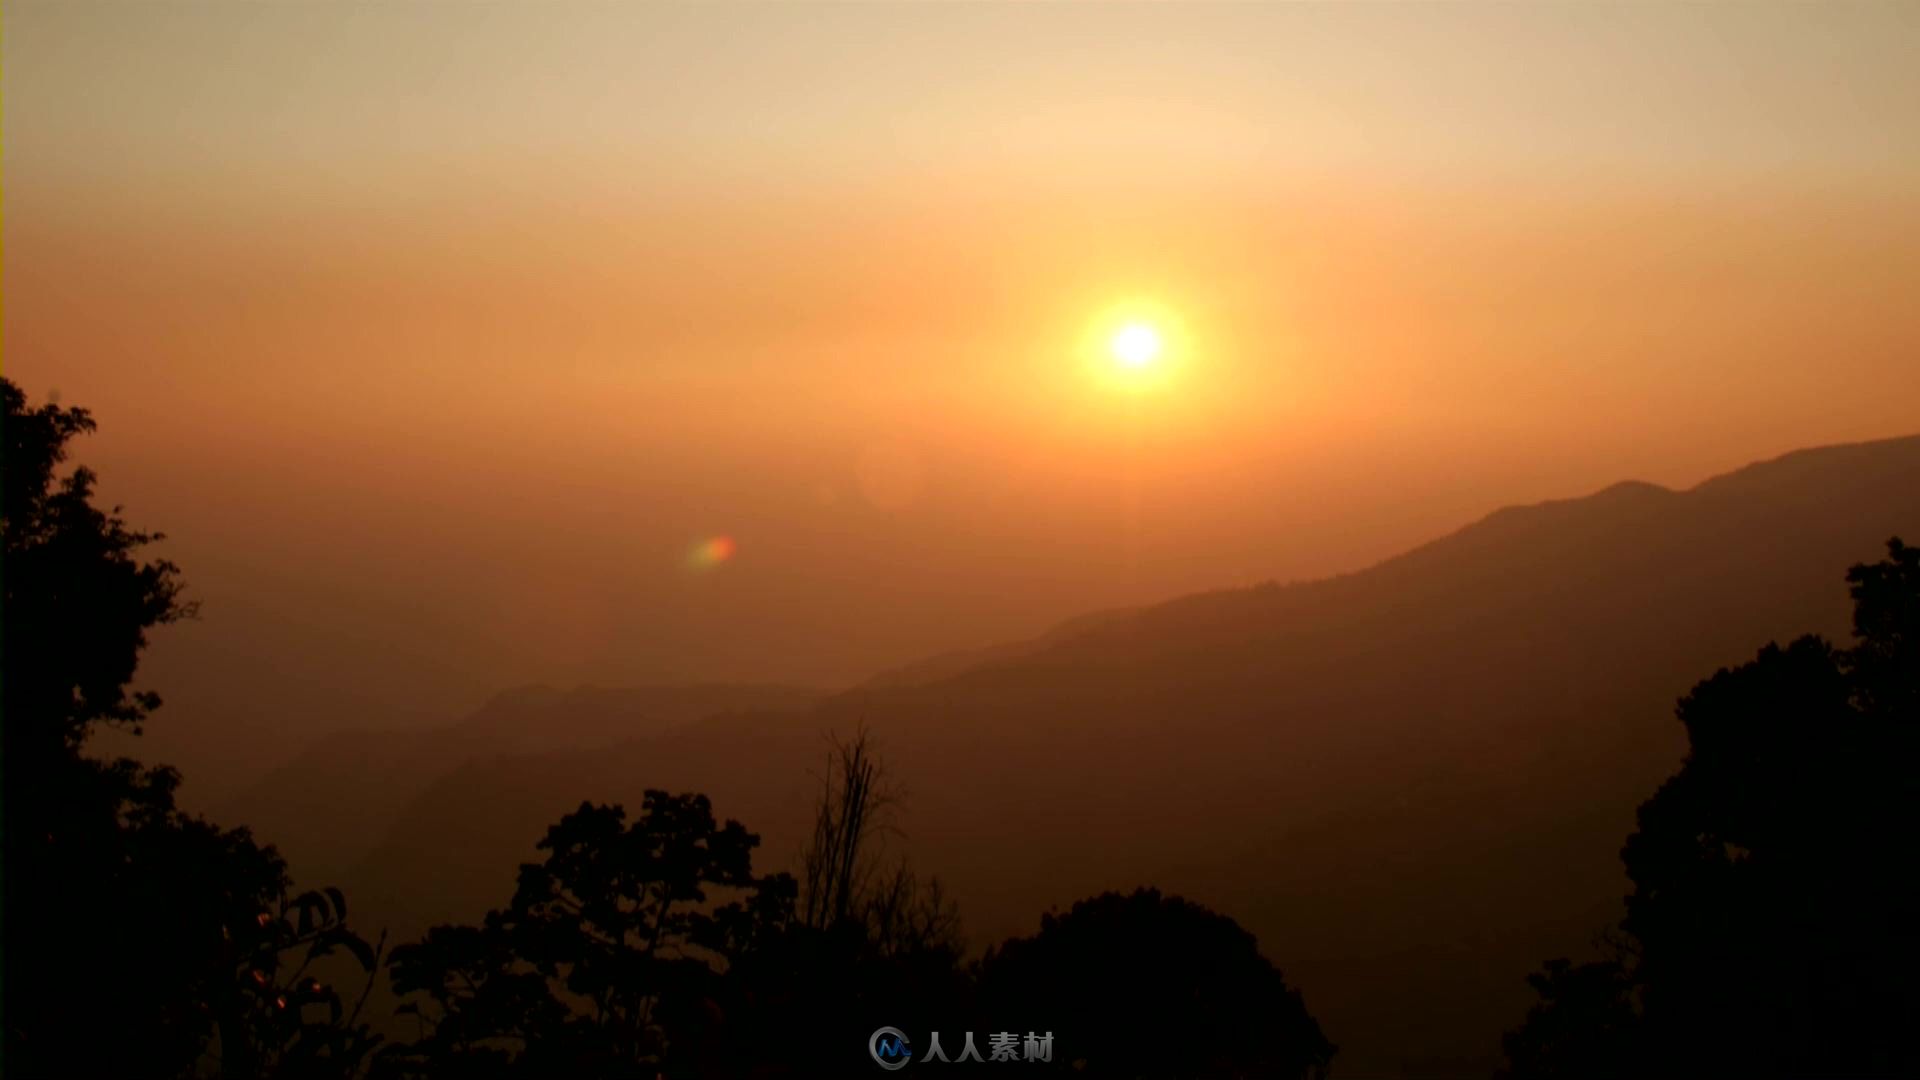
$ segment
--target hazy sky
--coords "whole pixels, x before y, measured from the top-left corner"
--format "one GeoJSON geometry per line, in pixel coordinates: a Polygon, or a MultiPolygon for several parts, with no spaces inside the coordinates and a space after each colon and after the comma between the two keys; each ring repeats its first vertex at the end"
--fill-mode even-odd
{"type": "Polygon", "coordinates": [[[1354,569],[1508,503],[1584,493],[1628,476],[1676,485],[1800,446],[1920,431],[1920,9],[1912,5],[343,5],[11,3],[4,21],[4,369],[30,393],[93,407],[104,430],[80,450],[136,524],[164,529],[204,614],[159,636],[148,672],[172,702],[154,740],[189,757],[231,734],[230,757],[272,752],[301,724],[413,722],[448,715],[509,684],[757,679],[841,684],[929,652],[1028,635],[1077,612],[1212,587],[1354,569]],[[1178,347],[1160,384],[1122,390],[1088,366],[1089,335],[1123,304],[1150,305],[1178,347]]]}

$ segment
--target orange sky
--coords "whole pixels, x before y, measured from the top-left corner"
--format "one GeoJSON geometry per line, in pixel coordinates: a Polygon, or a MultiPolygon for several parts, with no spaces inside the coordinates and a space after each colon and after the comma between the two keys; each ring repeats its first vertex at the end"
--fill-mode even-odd
{"type": "Polygon", "coordinates": [[[1920,17],[1912,6],[1544,7],[722,5],[715,7],[12,4],[4,21],[5,371],[30,392],[93,407],[104,429],[81,450],[138,525],[163,528],[204,609],[200,622],[161,633],[149,672],[172,702],[153,739],[189,757],[246,720],[230,756],[262,755],[300,724],[400,723],[449,714],[508,684],[755,678],[839,684],[930,652],[1022,636],[1078,612],[1210,587],[1354,569],[1508,503],[1581,493],[1629,476],[1678,485],[1798,446],[1920,431],[1920,17]],[[1145,296],[1178,315],[1185,347],[1177,375],[1146,394],[1115,393],[1079,361],[1087,328],[1116,303],[1145,296]],[[736,545],[726,560],[690,556],[719,534],[736,545]]]}

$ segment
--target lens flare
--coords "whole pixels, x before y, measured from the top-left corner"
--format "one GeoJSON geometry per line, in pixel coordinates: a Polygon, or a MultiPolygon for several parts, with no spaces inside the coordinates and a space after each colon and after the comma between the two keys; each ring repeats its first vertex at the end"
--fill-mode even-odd
{"type": "Polygon", "coordinates": [[[737,544],[732,537],[725,535],[718,535],[697,544],[690,555],[689,562],[693,568],[702,570],[714,568],[730,560],[737,550],[737,544]]]}

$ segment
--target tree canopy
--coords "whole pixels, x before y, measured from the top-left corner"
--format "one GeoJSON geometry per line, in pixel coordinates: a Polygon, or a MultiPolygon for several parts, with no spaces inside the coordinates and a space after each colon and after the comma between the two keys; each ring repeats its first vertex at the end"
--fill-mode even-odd
{"type": "Polygon", "coordinates": [[[546,859],[523,865],[511,904],[488,914],[481,926],[437,926],[421,941],[394,949],[392,975],[396,992],[414,997],[404,1006],[427,1024],[421,1038],[384,1054],[381,1068],[392,1075],[446,1077],[588,1075],[613,1079],[697,1072],[720,1024],[721,977],[728,963],[791,920],[795,889],[791,876],[755,877],[750,857],[759,840],[735,820],[716,825],[706,796],[647,791],[641,813],[630,822],[620,806],[584,804],[551,827],[539,846],[546,859]]]}
{"type": "Polygon", "coordinates": [[[1507,1042],[1514,1077],[1666,1075],[1823,1076],[1908,1076],[1920,1072],[1920,1052],[1909,1037],[1920,1003],[1913,975],[1920,966],[1920,895],[1906,857],[1920,819],[1920,552],[1894,539],[1883,562],[1852,567],[1847,576],[1854,605],[1854,643],[1841,649],[1814,635],[1764,647],[1751,661],[1701,681],[1677,706],[1690,747],[1681,768],[1644,804],[1621,856],[1633,885],[1610,959],[1577,968],[1561,960],[1533,980],[1542,1000],[1507,1042]]]}
{"type": "Polygon", "coordinates": [[[84,753],[89,733],[104,723],[137,730],[159,704],[158,695],[131,687],[149,629],[190,614],[174,565],[142,555],[161,536],[132,529],[113,511],[94,506],[94,474],[83,466],[61,474],[71,440],[95,428],[85,409],[31,408],[13,382],[0,380],[4,401],[0,545],[4,548],[5,1068],[13,1076],[175,1077],[216,1070],[223,1077],[350,1075],[375,1040],[349,1013],[340,993],[312,973],[337,955],[366,973],[376,967],[377,951],[345,926],[346,899],[336,891],[294,894],[284,861],[243,829],[224,830],[176,808],[177,772],[125,759],[102,760],[84,753]]]}

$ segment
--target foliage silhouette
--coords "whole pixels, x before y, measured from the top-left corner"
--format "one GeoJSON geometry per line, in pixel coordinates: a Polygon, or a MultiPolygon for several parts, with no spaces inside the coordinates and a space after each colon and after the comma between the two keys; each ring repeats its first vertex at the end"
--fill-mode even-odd
{"type": "Polygon", "coordinates": [[[489,914],[481,927],[436,926],[421,942],[394,949],[392,975],[396,992],[416,996],[402,1007],[422,1017],[422,1036],[381,1055],[385,1075],[443,1077],[576,1074],[610,1078],[690,1074],[714,1048],[721,975],[730,959],[750,951],[792,920],[795,884],[789,875],[754,876],[750,854],[760,841],[735,820],[716,825],[706,797],[647,791],[641,814],[629,825],[622,807],[585,804],[550,828],[538,847],[549,854],[543,862],[523,865],[512,904],[489,914]]]}
{"type": "Polygon", "coordinates": [[[1920,889],[1900,852],[1911,849],[1920,810],[1920,551],[1893,539],[1885,561],[1851,568],[1855,644],[1842,650],[1813,635],[1762,649],[1753,661],[1703,680],[1678,705],[1691,748],[1680,770],[1640,807],[1638,827],[1621,854],[1632,883],[1614,959],[1578,967],[1559,961],[1531,980],[1543,998],[1506,1042],[1513,1077],[1695,1075],[1892,1077],[1920,1074],[1920,1052],[1909,1036],[1920,1002],[1912,976],[1920,966],[1920,889]]]}
{"type": "Polygon", "coordinates": [[[164,536],[129,529],[116,508],[106,512],[92,504],[96,474],[82,466],[58,476],[72,438],[96,430],[88,410],[47,404],[30,410],[20,388],[2,379],[5,455],[0,471],[0,521],[4,522],[4,636],[7,716],[7,748],[10,753],[51,755],[54,743],[77,748],[96,723],[138,726],[161,701],[154,693],[129,689],[150,628],[192,615],[192,605],[183,601],[176,566],[165,560],[141,561],[141,549],[164,536]]]}
{"type": "Polygon", "coordinates": [[[1513,1075],[1561,1080],[1606,1080],[1633,1075],[1641,1060],[1639,1013],[1632,980],[1625,965],[1617,959],[1575,965],[1563,958],[1549,961],[1540,972],[1528,976],[1527,982],[1539,997],[1522,1026],[1506,1036],[1505,1044],[1513,1075]]]}
{"type": "Polygon", "coordinates": [[[326,1077],[352,1074],[375,1040],[330,987],[309,972],[339,953],[371,973],[378,951],[345,927],[345,899],[337,891],[291,895],[285,863],[243,829],[225,830],[177,810],[178,773],[124,759],[100,761],[82,753],[89,736],[102,723],[138,731],[160,698],[131,686],[149,629],[192,614],[172,563],[142,558],[142,550],[161,536],[130,529],[118,514],[93,505],[94,474],[82,466],[60,476],[71,438],[95,430],[85,409],[31,408],[15,384],[0,379],[5,404],[0,530],[4,539],[5,1069],[8,1076],[178,1077],[216,1068],[222,1077],[326,1077]]]}
{"type": "Polygon", "coordinates": [[[1008,941],[987,953],[980,965],[981,1008],[999,1029],[1056,1031],[1062,1043],[1057,1066],[1095,1077],[1324,1077],[1335,1050],[1282,974],[1259,952],[1254,938],[1231,918],[1150,888],[1125,894],[1111,892],[1077,903],[1064,915],[1044,915],[1038,935],[1008,941]]]}
{"type": "MultiPolygon", "coordinates": [[[[845,914],[813,926],[795,910],[800,885],[789,874],[755,875],[750,860],[759,839],[733,820],[717,826],[705,796],[648,791],[642,813],[629,825],[621,807],[584,804],[550,828],[540,846],[546,861],[522,866],[514,900],[476,926],[435,926],[421,941],[395,948],[390,972],[404,1012],[418,1017],[420,1036],[382,1051],[375,1072],[384,1077],[668,1077],[841,1075],[864,1064],[864,1036],[877,1024],[920,1021],[943,1007],[948,1018],[963,1015],[965,987],[954,911],[933,883],[922,884],[902,862],[890,874],[869,874],[859,838],[836,851],[836,871],[821,888],[844,889],[845,914]]],[[[877,780],[881,765],[861,738],[844,745],[821,802],[821,814],[871,813],[877,785],[849,786],[848,779],[877,780]]]]}

